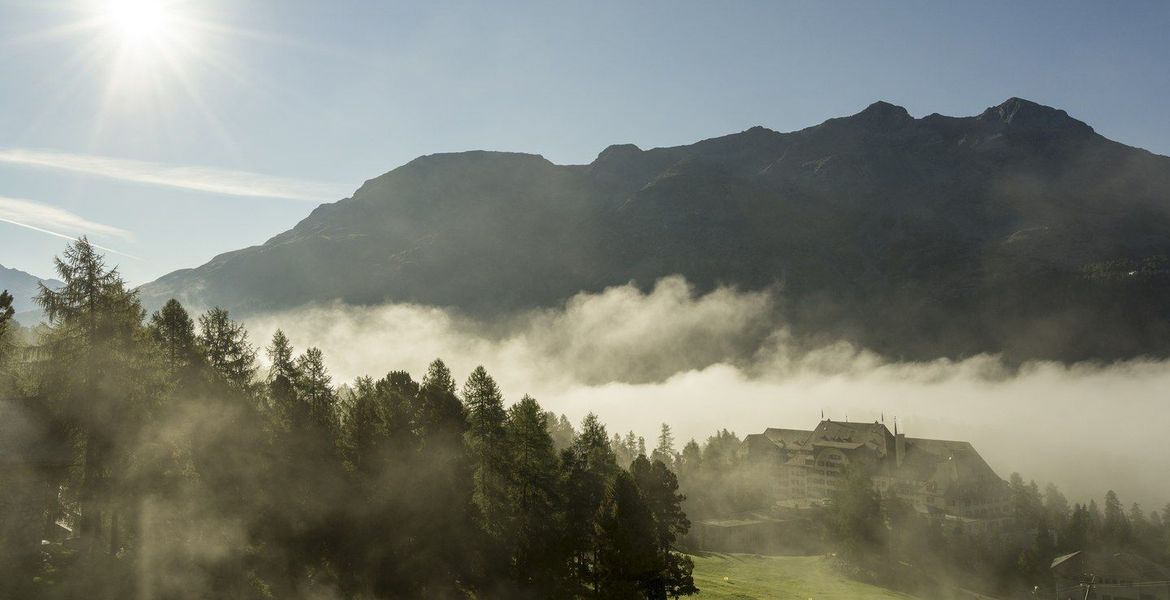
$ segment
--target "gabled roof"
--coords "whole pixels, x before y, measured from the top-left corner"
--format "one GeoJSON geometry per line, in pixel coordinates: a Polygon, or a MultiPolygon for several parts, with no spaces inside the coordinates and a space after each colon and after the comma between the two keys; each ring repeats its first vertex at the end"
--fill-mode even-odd
{"type": "Polygon", "coordinates": [[[912,474],[915,479],[943,478],[944,474],[939,472],[941,467],[947,470],[946,476],[964,482],[1000,481],[1000,479],[969,442],[916,438],[906,438],[905,443],[906,448],[902,466],[898,471],[904,476],[912,474]]]}
{"type": "Polygon", "coordinates": [[[804,445],[808,438],[813,432],[809,430],[783,429],[781,428],[768,428],[764,431],[763,435],[773,442],[783,447],[799,446],[804,445]]]}
{"type": "Polygon", "coordinates": [[[846,422],[826,420],[820,422],[809,438],[813,443],[822,444],[826,442],[866,445],[883,454],[887,451],[889,443],[893,441],[893,436],[883,424],[876,422],[846,422]]]}

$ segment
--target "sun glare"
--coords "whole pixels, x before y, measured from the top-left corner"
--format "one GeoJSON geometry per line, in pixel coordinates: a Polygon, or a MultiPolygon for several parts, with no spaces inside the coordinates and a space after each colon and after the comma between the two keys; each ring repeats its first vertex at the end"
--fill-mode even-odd
{"type": "Polygon", "coordinates": [[[172,22],[164,1],[160,0],[107,0],[104,9],[104,15],[111,29],[115,30],[125,41],[135,43],[150,41],[159,42],[167,37],[172,22]]]}
{"type": "Polygon", "coordinates": [[[111,26],[128,39],[133,40],[155,39],[166,33],[167,19],[166,11],[160,2],[148,0],[111,0],[105,10],[111,26]]]}

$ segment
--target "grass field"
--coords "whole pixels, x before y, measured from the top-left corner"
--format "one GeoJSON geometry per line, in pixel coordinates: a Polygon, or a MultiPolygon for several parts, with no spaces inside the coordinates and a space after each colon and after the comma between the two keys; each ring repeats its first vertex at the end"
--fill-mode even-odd
{"type": "Polygon", "coordinates": [[[704,600],[740,599],[819,600],[917,600],[915,597],[851,580],[833,570],[827,560],[818,556],[767,556],[735,554],[703,553],[693,556],[695,584],[702,590],[696,598],[704,600]]]}

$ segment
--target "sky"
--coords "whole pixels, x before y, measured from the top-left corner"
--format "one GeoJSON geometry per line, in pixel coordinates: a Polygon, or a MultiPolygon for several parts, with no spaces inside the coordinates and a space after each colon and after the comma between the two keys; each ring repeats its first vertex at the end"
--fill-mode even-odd
{"type": "Polygon", "coordinates": [[[913,114],[973,115],[1014,95],[1066,110],[1110,139],[1170,155],[1170,68],[1170,2],[584,2],[482,3],[274,0],[0,0],[0,264],[45,276],[69,237],[87,234],[134,285],[177,269],[200,265],[219,253],[263,242],[306,216],[317,204],[345,198],[363,182],[424,154],[479,149],[532,152],[562,164],[588,163],[610,143],[634,143],[644,148],[684,144],[761,125],[784,132],[854,113],[879,99],[904,106],[913,114]]]}

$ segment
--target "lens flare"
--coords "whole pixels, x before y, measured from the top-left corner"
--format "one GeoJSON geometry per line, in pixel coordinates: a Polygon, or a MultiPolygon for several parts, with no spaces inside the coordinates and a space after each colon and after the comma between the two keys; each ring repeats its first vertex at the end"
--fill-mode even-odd
{"type": "Polygon", "coordinates": [[[104,7],[104,15],[109,26],[127,41],[133,43],[139,43],[147,41],[159,42],[167,39],[173,16],[168,13],[168,5],[160,0],[109,0],[104,7]]]}

